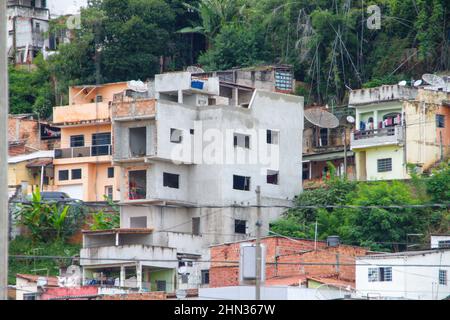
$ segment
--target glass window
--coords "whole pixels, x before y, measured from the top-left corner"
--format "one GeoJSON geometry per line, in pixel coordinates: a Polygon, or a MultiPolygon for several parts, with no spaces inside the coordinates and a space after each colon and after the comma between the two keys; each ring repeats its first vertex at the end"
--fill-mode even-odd
{"type": "Polygon", "coordinates": [[[380,277],[379,281],[384,282],[391,282],[392,280],[392,268],[390,267],[383,267],[385,268],[380,268],[380,272],[379,273],[380,277]]]}
{"type": "Polygon", "coordinates": [[[209,282],[209,270],[201,270],[202,283],[203,285],[208,284],[209,284],[210,280],[209,282]]]}
{"type": "Polygon", "coordinates": [[[250,136],[248,135],[241,134],[235,133],[234,136],[234,146],[243,148],[250,149],[250,136]]]}
{"type": "Polygon", "coordinates": [[[445,128],[445,116],[443,115],[437,114],[436,117],[436,127],[439,128],[445,128]]]}
{"type": "Polygon", "coordinates": [[[233,177],[233,189],[238,190],[246,191],[250,191],[250,179],[252,178],[248,177],[235,175],[233,177]]]}
{"type": "Polygon", "coordinates": [[[115,172],[114,167],[109,167],[107,170],[108,179],[109,178],[114,178],[114,174],[115,172]]]}
{"type": "Polygon", "coordinates": [[[368,281],[371,282],[377,282],[378,280],[378,268],[369,268],[368,271],[368,281]]]}
{"type": "Polygon", "coordinates": [[[112,200],[113,198],[113,186],[105,186],[105,195],[107,198],[112,200]]]}
{"type": "Polygon", "coordinates": [[[58,172],[58,179],[61,181],[65,181],[69,180],[69,170],[62,170],[58,172]]]}
{"type": "Polygon", "coordinates": [[[73,169],[71,172],[72,181],[73,180],[77,180],[82,179],[82,169],[73,169]]]}
{"type": "Polygon", "coordinates": [[[70,137],[70,146],[71,148],[78,147],[83,147],[85,145],[84,136],[85,135],[75,135],[70,137]]]}
{"type": "Polygon", "coordinates": [[[441,285],[445,285],[446,287],[447,283],[447,270],[439,270],[439,284],[441,285]]]}
{"type": "Polygon", "coordinates": [[[377,169],[379,173],[384,172],[391,172],[392,170],[392,158],[388,158],[386,159],[378,159],[377,162],[377,169]]]}
{"type": "Polygon", "coordinates": [[[279,144],[279,131],[267,130],[267,144],[275,144],[275,145],[279,144]]]}
{"type": "Polygon", "coordinates": [[[94,133],[96,134],[92,134],[92,146],[100,146],[111,145],[111,133],[94,133]]]}

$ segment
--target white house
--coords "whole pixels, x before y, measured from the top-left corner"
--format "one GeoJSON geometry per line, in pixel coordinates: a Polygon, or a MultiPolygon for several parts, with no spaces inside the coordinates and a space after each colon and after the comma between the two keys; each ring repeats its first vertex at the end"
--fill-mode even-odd
{"type": "Polygon", "coordinates": [[[425,300],[442,300],[450,295],[450,284],[448,280],[448,275],[450,272],[450,250],[446,249],[439,250],[417,251],[382,254],[377,255],[358,257],[356,261],[356,290],[359,296],[365,297],[382,299],[387,298],[425,300]]]}
{"type": "MultiPolygon", "coordinates": [[[[92,277],[93,273],[106,272],[105,265],[116,268],[115,273],[127,277],[126,267],[136,266],[133,261],[102,261],[102,257],[112,258],[148,258],[149,254],[156,259],[159,253],[164,253],[171,259],[178,259],[179,273],[183,274],[182,285],[195,287],[206,281],[209,264],[195,261],[209,259],[209,245],[242,240],[255,235],[256,223],[256,209],[248,206],[256,204],[256,188],[260,185],[262,206],[276,206],[262,209],[263,234],[267,234],[270,222],[278,218],[302,190],[301,164],[302,160],[303,97],[254,89],[246,86],[220,81],[216,77],[196,76],[186,71],[157,75],[148,93],[133,92],[132,88],[115,97],[112,106],[114,152],[113,157],[114,165],[120,168],[121,230],[101,233],[85,233],[84,248],[81,253],[86,278],[92,277]]],[[[148,265],[135,271],[136,284],[151,289],[164,288],[163,281],[167,284],[166,291],[174,290],[179,275],[172,273],[172,262],[168,267],[148,265]]]]}

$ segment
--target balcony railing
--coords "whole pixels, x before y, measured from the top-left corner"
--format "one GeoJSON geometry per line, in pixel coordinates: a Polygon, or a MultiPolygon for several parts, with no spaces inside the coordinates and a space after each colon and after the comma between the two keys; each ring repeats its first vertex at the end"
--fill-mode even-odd
{"type": "Polygon", "coordinates": [[[354,148],[369,147],[375,146],[388,145],[399,144],[403,142],[403,126],[396,126],[394,127],[386,128],[370,130],[358,131],[352,132],[351,141],[351,145],[352,149],[354,148]]]}
{"type": "Polygon", "coordinates": [[[98,146],[78,147],[69,148],[61,149],[55,149],[55,159],[64,159],[73,158],[88,157],[105,156],[112,155],[112,145],[96,145],[98,146]]]}

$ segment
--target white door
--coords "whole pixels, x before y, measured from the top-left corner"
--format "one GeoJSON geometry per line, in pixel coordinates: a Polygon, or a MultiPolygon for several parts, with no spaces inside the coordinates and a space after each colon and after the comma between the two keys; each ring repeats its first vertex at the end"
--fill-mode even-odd
{"type": "Polygon", "coordinates": [[[59,191],[67,193],[71,198],[75,199],[84,200],[83,197],[84,199],[83,193],[84,195],[83,189],[83,185],[81,184],[77,185],[75,185],[59,186],[59,191]]]}

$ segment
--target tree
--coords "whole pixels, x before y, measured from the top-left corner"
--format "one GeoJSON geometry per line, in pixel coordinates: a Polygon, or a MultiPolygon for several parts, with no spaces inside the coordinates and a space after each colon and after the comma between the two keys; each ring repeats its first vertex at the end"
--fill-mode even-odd
{"type": "Polygon", "coordinates": [[[32,195],[31,201],[18,204],[15,214],[19,224],[25,226],[30,233],[31,237],[34,242],[50,242],[54,241],[63,242],[81,228],[84,221],[85,212],[83,207],[75,204],[67,205],[52,201],[44,201],[38,188],[32,195]]]}

